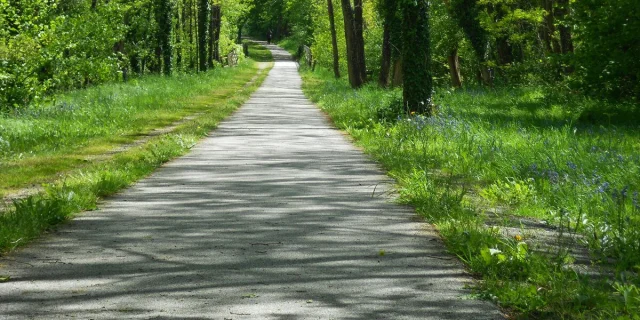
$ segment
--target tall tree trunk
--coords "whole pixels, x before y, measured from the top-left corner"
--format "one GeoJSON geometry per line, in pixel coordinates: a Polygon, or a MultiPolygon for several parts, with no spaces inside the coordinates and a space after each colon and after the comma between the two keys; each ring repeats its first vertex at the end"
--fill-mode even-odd
{"type": "Polygon", "coordinates": [[[356,33],[359,31],[362,32],[362,26],[356,29],[356,23],[362,22],[362,11],[361,0],[356,0],[356,7],[360,3],[359,12],[360,19],[355,18],[358,15],[352,6],[350,0],[341,0],[345,27],[345,34],[347,50],[347,61],[350,85],[354,88],[358,88],[362,86],[366,79],[366,70],[361,70],[362,65],[361,61],[364,62],[364,57],[362,54],[362,60],[359,55],[361,51],[363,52],[365,48],[359,48],[360,45],[364,45],[365,44],[358,39],[362,39],[362,34],[359,38],[356,33]]]}
{"type": "Polygon", "coordinates": [[[184,14],[184,5],[180,2],[178,2],[180,7],[177,8],[176,13],[176,21],[175,32],[177,48],[176,53],[176,66],[179,71],[182,67],[182,59],[183,37],[183,28],[184,22],[183,24],[184,14]]]}
{"type": "Polygon", "coordinates": [[[498,37],[496,40],[498,63],[500,65],[504,65],[512,63],[513,61],[512,47],[508,42],[508,37],[498,37]]]}
{"type": "Polygon", "coordinates": [[[389,80],[391,69],[392,50],[391,43],[391,29],[396,19],[395,17],[397,8],[396,0],[384,0],[382,7],[382,13],[384,17],[383,28],[383,39],[382,46],[381,65],[381,69],[378,81],[380,87],[387,87],[389,84],[389,80]]]}
{"type": "Polygon", "coordinates": [[[213,31],[211,35],[213,39],[212,42],[212,46],[210,49],[212,53],[212,58],[216,61],[220,61],[219,47],[219,43],[221,27],[221,5],[212,5],[212,14],[211,18],[213,31]]]}
{"type": "Polygon", "coordinates": [[[208,9],[208,0],[198,0],[198,43],[199,67],[199,71],[207,71],[207,41],[208,9]]]}
{"type": "Polygon", "coordinates": [[[450,52],[448,56],[448,61],[450,72],[452,84],[453,87],[460,88],[462,87],[462,80],[460,70],[458,51],[458,48],[453,48],[450,52]]]}
{"type": "Polygon", "coordinates": [[[428,5],[427,0],[418,0],[411,4],[405,4],[403,7],[403,64],[402,71],[404,80],[403,93],[403,100],[406,111],[411,113],[415,112],[420,114],[431,115],[433,111],[431,107],[432,81],[432,77],[430,65],[431,58],[430,53],[430,41],[429,26],[428,5]]]}
{"type": "Polygon", "coordinates": [[[558,6],[555,10],[556,17],[560,20],[559,31],[560,37],[561,51],[563,54],[572,53],[574,52],[572,37],[570,28],[566,21],[565,21],[569,12],[569,0],[557,0],[558,6]]]}
{"type": "Polygon", "coordinates": [[[386,21],[383,26],[383,39],[382,46],[381,65],[381,69],[378,82],[380,87],[385,88],[388,86],[389,82],[390,71],[391,65],[391,54],[390,33],[389,26],[386,21]]]}
{"type": "Polygon", "coordinates": [[[214,13],[215,15],[214,8],[213,4],[210,8],[209,28],[208,29],[208,42],[207,61],[209,68],[213,68],[214,64],[213,62],[214,60],[213,55],[214,57],[213,50],[214,44],[215,22],[214,13]]]}
{"type": "MultiPolygon", "coordinates": [[[[170,0],[157,0],[156,16],[156,20],[158,27],[158,35],[157,39],[158,43],[158,48],[162,57],[164,75],[170,75],[172,71],[171,60],[172,55],[171,38],[171,29],[172,23],[171,16],[172,8],[170,0]]],[[[157,51],[156,55],[160,58],[157,51]]]]}
{"type": "Polygon", "coordinates": [[[366,65],[364,44],[364,38],[363,34],[364,30],[363,7],[363,0],[354,0],[354,27],[356,46],[356,50],[358,67],[359,75],[364,84],[367,80],[366,69],[366,65]]]}
{"type": "Polygon", "coordinates": [[[339,61],[339,54],[337,42],[337,36],[335,24],[334,14],[334,10],[332,0],[327,0],[329,21],[330,21],[330,25],[332,40],[333,64],[334,74],[336,78],[340,78],[339,61]]]}
{"type": "Polygon", "coordinates": [[[547,12],[544,17],[544,22],[542,34],[542,40],[543,38],[545,48],[547,52],[560,53],[561,51],[560,45],[558,41],[554,37],[555,29],[554,6],[554,0],[542,0],[543,9],[547,12]]]}
{"type": "Polygon", "coordinates": [[[402,85],[403,83],[402,65],[403,65],[402,61],[402,57],[400,54],[399,56],[395,58],[395,60],[393,64],[393,76],[391,84],[392,84],[392,87],[397,87],[402,85]]]}
{"type": "Polygon", "coordinates": [[[189,45],[188,49],[189,53],[189,70],[196,70],[196,65],[195,58],[197,57],[197,53],[194,49],[195,47],[194,24],[194,7],[193,0],[188,0],[189,14],[188,13],[189,19],[189,45]]]}

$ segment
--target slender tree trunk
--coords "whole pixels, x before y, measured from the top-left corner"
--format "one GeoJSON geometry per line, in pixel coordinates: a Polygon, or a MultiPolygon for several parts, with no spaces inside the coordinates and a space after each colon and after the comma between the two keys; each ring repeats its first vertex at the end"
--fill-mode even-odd
{"type": "Polygon", "coordinates": [[[398,22],[396,17],[397,9],[397,4],[396,0],[383,0],[382,7],[382,13],[384,17],[383,28],[383,36],[381,62],[381,70],[378,82],[381,87],[386,87],[389,85],[389,81],[392,63],[392,48],[391,43],[392,33],[392,25],[394,29],[398,29],[398,22]]]}
{"type": "Polygon", "coordinates": [[[430,41],[429,26],[428,5],[427,0],[418,0],[412,4],[405,4],[403,7],[403,64],[402,71],[404,80],[403,93],[403,100],[406,111],[411,113],[415,112],[420,114],[431,115],[433,111],[431,107],[432,79],[430,64],[431,59],[430,54],[430,41]]]}
{"type": "Polygon", "coordinates": [[[448,56],[448,61],[451,77],[453,87],[460,88],[462,87],[462,80],[460,70],[458,51],[458,48],[453,48],[448,56]]]}
{"type": "Polygon", "coordinates": [[[195,47],[194,24],[194,11],[193,0],[188,0],[189,14],[188,13],[189,21],[189,45],[188,49],[189,53],[189,70],[196,70],[195,59],[198,55],[194,49],[195,47]]]}
{"type": "Polygon", "coordinates": [[[402,57],[400,54],[395,60],[393,64],[393,70],[392,87],[397,87],[402,85],[403,83],[402,65],[403,65],[402,61],[402,57]]]}
{"type": "Polygon", "coordinates": [[[213,68],[214,64],[213,62],[214,60],[214,56],[213,52],[214,46],[215,21],[214,14],[215,16],[214,8],[213,4],[210,8],[209,28],[208,29],[208,42],[207,61],[209,68],[213,68]]]}
{"type": "Polygon", "coordinates": [[[555,28],[555,24],[553,0],[542,0],[543,8],[546,12],[544,18],[544,22],[542,34],[542,40],[543,38],[545,48],[547,52],[560,53],[561,51],[560,45],[558,41],[554,38],[555,28]]]}
{"type": "Polygon", "coordinates": [[[183,38],[183,34],[182,36],[183,30],[184,6],[180,1],[177,5],[182,7],[177,7],[176,14],[176,20],[175,33],[177,49],[176,50],[176,66],[178,70],[182,69],[182,58],[183,38]]]}
{"type": "Polygon", "coordinates": [[[508,41],[507,37],[500,37],[496,39],[496,45],[498,60],[498,64],[500,65],[504,65],[509,64],[513,62],[513,59],[512,48],[508,41]]]}
{"type": "Polygon", "coordinates": [[[390,28],[389,23],[385,21],[383,27],[383,39],[382,46],[381,65],[381,69],[378,82],[380,87],[385,88],[388,86],[391,66],[391,53],[390,32],[390,28]]]}
{"type": "Polygon", "coordinates": [[[328,6],[328,13],[330,25],[332,40],[333,64],[334,74],[336,78],[340,78],[339,61],[339,54],[337,42],[337,36],[335,24],[334,14],[334,10],[332,0],[327,0],[328,6]]]}
{"type": "Polygon", "coordinates": [[[565,21],[569,12],[569,0],[557,0],[558,6],[555,10],[556,15],[560,21],[559,30],[560,37],[561,51],[563,54],[572,53],[574,52],[573,42],[572,39],[570,27],[568,25],[565,21]]]}
{"type": "Polygon", "coordinates": [[[199,59],[199,71],[207,71],[207,39],[208,11],[208,0],[198,0],[198,41],[199,49],[198,47],[199,59]]]}
{"type": "Polygon", "coordinates": [[[212,8],[212,18],[211,16],[213,29],[212,35],[213,39],[213,45],[211,49],[213,56],[213,60],[220,61],[219,47],[219,43],[221,27],[221,9],[220,5],[214,5],[212,8]]]}
{"type": "Polygon", "coordinates": [[[366,70],[361,70],[364,60],[364,55],[360,56],[360,51],[364,52],[364,48],[359,48],[360,45],[364,45],[362,38],[362,25],[356,27],[356,23],[362,23],[362,0],[355,0],[357,7],[359,3],[359,9],[355,10],[352,8],[350,0],[341,0],[345,27],[345,34],[347,49],[347,61],[350,85],[354,88],[358,88],[362,86],[366,79],[366,70]],[[359,37],[356,32],[361,32],[359,37]]]}
{"type": "Polygon", "coordinates": [[[364,30],[363,7],[363,0],[354,0],[354,30],[355,34],[357,61],[358,65],[359,77],[363,80],[361,80],[364,84],[367,80],[366,69],[366,65],[364,43],[364,38],[363,34],[364,30]]]}
{"type": "MultiPolygon", "coordinates": [[[[171,46],[171,28],[172,24],[171,17],[172,8],[170,0],[157,0],[156,16],[156,20],[158,27],[158,48],[162,57],[163,71],[165,75],[170,75],[172,71],[171,60],[173,50],[171,46]]],[[[156,53],[157,57],[160,58],[157,51],[156,53]]]]}

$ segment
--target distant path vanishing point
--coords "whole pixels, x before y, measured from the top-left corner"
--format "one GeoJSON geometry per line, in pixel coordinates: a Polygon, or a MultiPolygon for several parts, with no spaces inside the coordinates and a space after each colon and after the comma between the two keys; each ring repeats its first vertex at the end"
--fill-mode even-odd
{"type": "Polygon", "coordinates": [[[410,208],[392,204],[386,194],[392,187],[392,181],[348,141],[303,94],[296,64],[284,50],[270,44],[276,62],[267,79],[246,104],[186,156],[165,165],[150,177],[105,202],[99,211],[85,213],[33,244],[0,259],[0,274],[11,276],[11,280],[0,284],[0,319],[305,319],[502,319],[499,309],[490,303],[469,298],[469,291],[463,288],[469,279],[460,263],[446,251],[432,227],[418,220],[410,208]]]}

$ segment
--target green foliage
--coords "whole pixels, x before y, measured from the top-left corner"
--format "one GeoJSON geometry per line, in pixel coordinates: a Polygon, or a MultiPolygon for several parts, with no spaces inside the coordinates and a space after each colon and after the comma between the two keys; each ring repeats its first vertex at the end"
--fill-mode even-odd
{"type": "Polygon", "coordinates": [[[476,288],[478,296],[493,300],[511,312],[515,318],[612,319],[632,319],[638,315],[637,289],[640,284],[638,274],[640,243],[640,225],[638,200],[640,165],[636,150],[640,139],[636,125],[616,126],[600,122],[596,125],[579,121],[580,113],[591,106],[606,105],[612,110],[624,108],[624,104],[606,103],[581,96],[559,96],[543,88],[530,87],[515,89],[483,90],[477,88],[460,91],[438,90],[433,100],[440,105],[437,116],[404,115],[396,121],[385,121],[375,115],[400,95],[399,90],[390,91],[368,86],[354,92],[345,81],[336,80],[326,71],[304,74],[306,93],[330,114],[335,124],[350,133],[362,147],[381,163],[399,183],[400,202],[412,205],[431,222],[437,226],[449,249],[469,265],[471,271],[482,277],[476,288]],[[572,258],[563,247],[541,255],[538,244],[525,235],[507,236],[501,227],[487,227],[484,203],[478,194],[489,200],[491,205],[508,209],[507,214],[527,216],[546,221],[560,230],[578,233],[588,246],[595,263],[604,268],[613,268],[619,276],[614,280],[605,270],[602,275],[607,281],[578,273],[572,269],[572,258]]]}
{"type": "MultiPolygon", "coordinates": [[[[43,102],[52,93],[128,78],[131,74],[143,74],[151,72],[170,74],[172,70],[191,71],[197,67],[196,58],[208,54],[207,34],[199,33],[206,40],[198,46],[196,22],[200,20],[206,24],[211,2],[205,0],[198,9],[194,1],[176,0],[98,1],[93,9],[90,1],[78,1],[74,0],[56,1],[43,0],[29,1],[5,0],[0,3],[0,111],[7,111],[43,102]],[[196,51],[198,47],[203,50],[199,55],[196,51]]],[[[245,0],[220,0],[223,14],[219,51],[224,56],[235,48],[235,36],[240,22],[250,8],[245,0]]]]}
{"type": "Polygon", "coordinates": [[[575,63],[576,73],[575,84],[589,92],[603,96],[616,99],[627,97],[633,97],[637,102],[640,97],[640,46],[637,39],[640,32],[640,8],[637,1],[630,0],[597,1],[591,0],[577,1],[573,4],[575,16],[573,21],[577,29],[575,34],[580,45],[576,48],[575,63]]]}
{"type": "Polygon", "coordinates": [[[475,53],[476,57],[479,61],[487,61],[487,41],[488,36],[486,32],[482,27],[479,20],[481,8],[478,0],[451,0],[451,10],[453,19],[456,21],[468,38],[475,53]]]}
{"type": "MultiPolygon", "coordinates": [[[[37,119],[66,120],[71,127],[62,129],[63,135],[73,136],[73,131],[84,131],[81,113],[102,112],[117,106],[142,109],[137,112],[109,114],[102,113],[104,123],[92,126],[98,127],[111,122],[123,122],[132,125],[143,120],[144,114],[162,111],[163,107],[181,116],[197,112],[192,119],[182,124],[170,132],[151,139],[140,146],[130,148],[105,160],[82,164],[68,170],[61,179],[60,172],[53,173],[57,178],[47,185],[44,192],[15,202],[6,212],[0,213],[0,252],[6,252],[26,243],[73,216],[77,212],[95,209],[99,198],[111,195],[134,182],[146,176],[162,164],[185,153],[194,146],[196,141],[205,136],[218,125],[219,121],[230,114],[243,103],[265,78],[266,72],[251,86],[245,86],[258,70],[251,62],[240,65],[237,69],[224,69],[173,78],[163,77],[149,77],[137,83],[103,85],[71,94],[69,105],[62,109],[56,108],[37,110],[13,119],[1,119],[0,128],[15,124],[14,129],[37,119]],[[102,100],[92,107],[83,107],[81,103],[95,99],[102,100]],[[164,98],[164,106],[157,108],[161,101],[155,100],[156,96],[164,98]],[[213,86],[217,94],[210,95],[213,86]],[[156,90],[164,91],[164,95],[159,95],[156,90]],[[112,104],[114,97],[119,103],[112,104]]],[[[82,151],[78,151],[84,137],[76,137],[74,146],[59,146],[41,136],[25,136],[23,140],[36,139],[46,140],[39,144],[44,154],[60,152],[82,157],[82,151]]],[[[121,125],[119,129],[102,133],[107,136],[128,135],[121,125]]],[[[7,131],[1,130],[0,141],[7,131]]],[[[4,179],[0,179],[2,187],[6,187],[4,179]]],[[[50,157],[43,157],[50,162],[54,160],[50,157]]],[[[16,154],[10,153],[9,158],[16,154]]],[[[154,125],[161,126],[162,122],[154,125]]],[[[22,134],[27,135],[26,129],[22,134]]],[[[3,161],[0,165],[8,163],[3,161]]]]}

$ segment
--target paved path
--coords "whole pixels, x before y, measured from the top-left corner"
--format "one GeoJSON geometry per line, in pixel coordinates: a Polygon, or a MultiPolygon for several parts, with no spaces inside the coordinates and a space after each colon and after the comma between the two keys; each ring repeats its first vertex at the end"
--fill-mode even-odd
{"type": "Polygon", "coordinates": [[[122,194],[111,199],[98,211],[84,214],[57,232],[1,260],[0,274],[10,274],[13,280],[0,284],[0,319],[291,319],[500,319],[500,314],[492,304],[467,298],[463,285],[468,279],[460,265],[446,253],[432,228],[415,220],[410,209],[392,204],[383,196],[391,183],[377,167],[349,143],[302,94],[295,63],[285,59],[288,55],[274,46],[270,46],[279,60],[262,86],[245,105],[188,155],[170,163],[122,194]]]}

